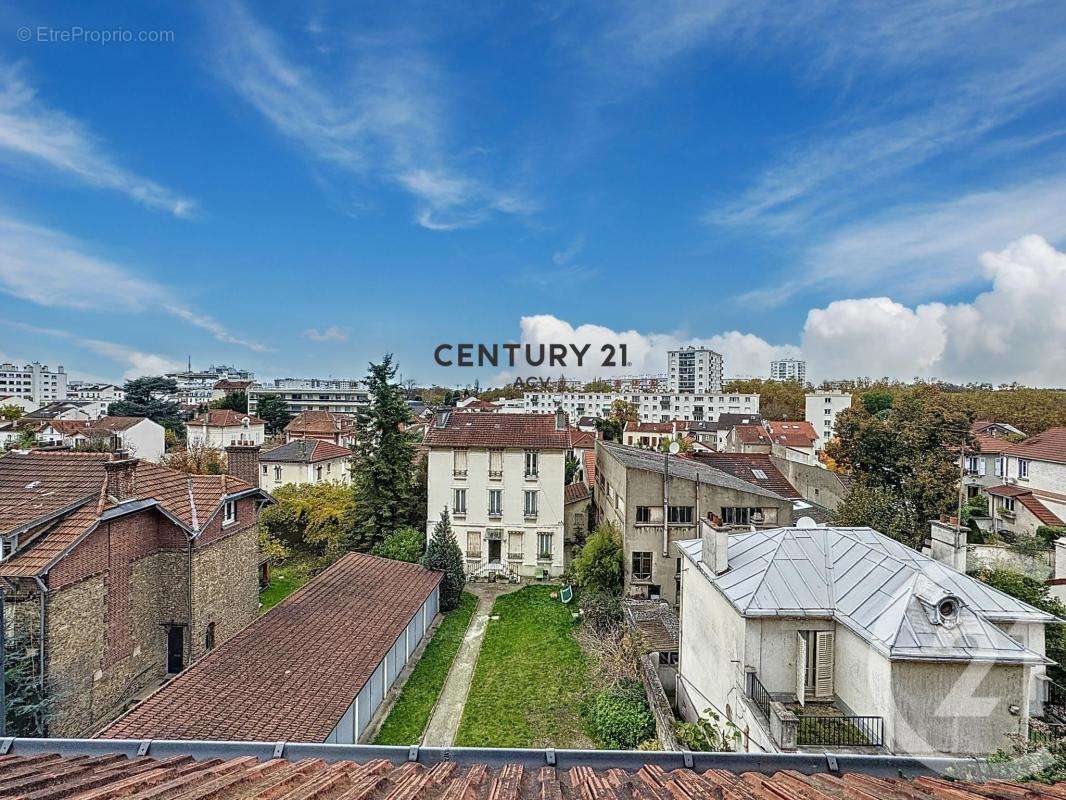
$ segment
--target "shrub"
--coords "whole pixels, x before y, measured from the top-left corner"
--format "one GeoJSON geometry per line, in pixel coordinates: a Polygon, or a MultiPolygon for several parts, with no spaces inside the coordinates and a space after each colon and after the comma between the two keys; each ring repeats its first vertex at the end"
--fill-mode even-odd
{"type": "Polygon", "coordinates": [[[413,563],[418,563],[423,555],[425,547],[425,534],[413,528],[402,528],[387,536],[382,542],[374,546],[371,551],[372,555],[413,563]]]}
{"type": "Polygon", "coordinates": [[[440,611],[445,612],[450,611],[457,607],[466,582],[462,553],[452,532],[448,510],[444,509],[431,537],[421,564],[428,569],[440,570],[445,573],[440,586],[440,611]]]}
{"type": "Polygon", "coordinates": [[[618,595],[622,592],[624,557],[621,545],[621,536],[617,528],[609,522],[604,522],[593,532],[572,562],[572,570],[576,584],[586,590],[618,595]]]}
{"type": "Polygon", "coordinates": [[[675,732],[678,742],[688,750],[697,751],[734,752],[742,735],[735,724],[727,721],[723,722],[719,714],[710,708],[696,721],[691,723],[677,723],[675,732]]]}
{"type": "Polygon", "coordinates": [[[584,592],[580,595],[578,603],[585,623],[598,633],[604,633],[616,629],[621,622],[623,615],[620,596],[596,590],[584,592]]]}
{"type": "Polygon", "coordinates": [[[590,708],[590,723],[595,736],[608,749],[635,749],[643,742],[656,736],[655,721],[649,709],[642,685],[638,681],[624,680],[595,696],[590,708]]]}

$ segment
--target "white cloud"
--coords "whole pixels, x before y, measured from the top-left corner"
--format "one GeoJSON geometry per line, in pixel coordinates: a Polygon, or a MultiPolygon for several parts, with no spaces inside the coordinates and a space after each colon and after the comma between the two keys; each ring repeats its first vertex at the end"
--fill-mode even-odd
{"type": "MultiPolygon", "coordinates": [[[[794,356],[799,352],[797,347],[771,345],[757,336],[732,331],[705,338],[690,337],[674,333],[642,333],[634,330],[618,331],[595,324],[574,325],[551,315],[536,315],[521,318],[521,343],[538,345],[563,344],[590,345],[582,369],[572,366],[565,368],[543,366],[539,368],[521,367],[504,373],[500,380],[512,380],[518,376],[526,377],[535,375],[556,377],[562,372],[569,378],[588,380],[605,375],[652,374],[664,372],[668,351],[689,345],[710,347],[723,355],[727,373],[762,375],[767,372],[771,358],[794,356]],[[626,344],[629,365],[616,368],[603,368],[604,346],[626,344]]],[[[574,364],[572,353],[568,361],[574,364]]]]}
{"type": "Polygon", "coordinates": [[[30,165],[41,165],[94,187],[121,192],[150,208],[166,211],[178,217],[190,217],[197,207],[195,202],[174,192],[119,165],[103,150],[95,138],[81,123],[65,114],[49,107],[38,98],[36,91],[24,80],[19,67],[0,64],[0,157],[22,169],[30,165]]]}
{"type": "Polygon", "coordinates": [[[123,378],[130,379],[147,375],[157,375],[182,369],[184,365],[179,361],[158,354],[148,353],[126,345],[99,339],[81,337],[66,330],[34,326],[7,320],[0,320],[2,324],[34,335],[61,339],[100,355],[126,366],[123,378]]]}
{"type": "Polygon", "coordinates": [[[945,202],[899,207],[863,222],[841,227],[809,251],[791,271],[793,277],[745,294],[742,299],[773,306],[803,290],[859,291],[886,286],[911,301],[980,282],[984,278],[977,266],[980,254],[1034,230],[1051,240],[1057,241],[1066,237],[1066,216],[1060,212],[1066,205],[1066,173],[992,190],[974,193],[945,202]]]}
{"type": "Polygon", "coordinates": [[[267,346],[234,336],[219,322],[210,316],[191,309],[175,297],[171,289],[140,277],[117,265],[91,255],[80,242],[55,231],[0,216],[0,291],[45,307],[115,311],[129,313],[161,311],[207,332],[220,342],[241,346],[257,352],[267,351],[267,346]]]}
{"type": "Polygon", "coordinates": [[[407,44],[361,42],[351,51],[354,62],[351,75],[333,79],[317,73],[290,58],[278,36],[258,22],[244,6],[234,0],[211,6],[220,35],[217,69],[220,76],[288,138],[297,143],[317,160],[334,165],[357,176],[385,181],[416,198],[415,220],[430,230],[450,230],[478,225],[497,213],[522,215],[532,210],[532,204],[518,193],[502,190],[465,172],[447,152],[448,116],[441,70],[407,44]]]}
{"type": "Polygon", "coordinates": [[[323,330],[319,330],[315,328],[309,328],[303,332],[303,336],[308,339],[315,342],[344,342],[348,341],[348,333],[339,327],[335,326],[330,326],[323,330]]]}
{"type": "Polygon", "coordinates": [[[861,377],[934,378],[956,381],[1020,382],[1038,386],[1066,387],[1066,314],[1062,311],[1066,292],[1066,254],[1055,250],[1043,237],[1030,235],[1015,241],[1000,252],[988,252],[979,258],[989,287],[971,302],[950,305],[937,302],[908,306],[887,297],[846,298],[809,311],[798,345],[773,345],[757,335],[735,331],[704,337],[616,330],[593,324],[574,325],[550,315],[527,316],[521,319],[521,342],[532,344],[591,344],[590,355],[598,353],[602,344],[627,344],[632,367],[618,370],[602,370],[594,363],[581,370],[552,368],[510,370],[499,377],[505,381],[528,374],[557,376],[562,370],[569,377],[587,379],[606,374],[664,372],[667,351],[685,345],[708,346],[724,355],[726,375],[766,375],[771,358],[804,357],[812,380],[861,377]]]}

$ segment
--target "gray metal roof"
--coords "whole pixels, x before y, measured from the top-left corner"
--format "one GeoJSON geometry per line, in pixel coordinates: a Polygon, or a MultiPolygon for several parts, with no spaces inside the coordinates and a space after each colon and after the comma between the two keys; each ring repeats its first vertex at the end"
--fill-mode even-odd
{"type": "MultiPolygon", "coordinates": [[[[674,456],[669,458],[669,468],[670,476],[741,491],[775,500],[788,502],[787,498],[749,482],[743,480],[718,469],[688,458],[674,456]]],[[[599,442],[603,448],[627,467],[664,474],[664,455],[635,447],[608,442],[599,442]]]]}
{"type": "Polygon", "coordinates": [[[756,530],[729,534],[728,571],[716,576],[702,566],[701,539],[677,542],[678,548],[744,617],[809,617],[834,619],[872,644],[877,650],[894,659],[979,660],[1048,663],[1044,658],[1016,641],[997,627],[996,622],[1054,622],[1058,619],[868,528],[801,527],[756,530]],[[950,626],[933,622],[936,604],[949,595],[963,601],[957,622],[950,626]]]}

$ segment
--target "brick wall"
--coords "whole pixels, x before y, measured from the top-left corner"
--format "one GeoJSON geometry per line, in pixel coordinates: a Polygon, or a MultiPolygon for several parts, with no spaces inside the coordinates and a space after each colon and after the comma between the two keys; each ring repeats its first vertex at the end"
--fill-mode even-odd
{"type": "MultiPolygon", "coordinates": [[[[168,625],[185,627],[185,664],[203,655],[207,625],[214,621],[216,646],[256,618],[258,604],[258,543],[255,506],[250,499],[238,502],[237,523],[223,528],[219,513],[193,547],[191,573],[186,533],[152,510],[124,516],[100,526],[57,564],[49,575],[46,608],[46,655],[48,684],[53,703],[50,710],[49,736],[90,736],[121,713],[135,695],[158,684],[166,674],[168,625]],[[190,620],[190,574],[193,612],[190,620]]],[[[26,624],[38,622],[27,602],[26,624]]]]}

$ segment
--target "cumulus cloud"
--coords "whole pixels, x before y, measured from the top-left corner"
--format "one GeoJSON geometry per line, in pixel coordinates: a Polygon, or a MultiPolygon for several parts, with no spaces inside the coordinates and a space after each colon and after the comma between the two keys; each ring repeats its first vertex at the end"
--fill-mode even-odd
{"type": "Polygon", "coordinates": [[[314,328],[309,328],[303,332],[303,336],[313,342],[346,342],[348,339],[348,334],[338,326],[333,325],[321,330],[314,328]]]}
{"type": "Polygon", "coordinates": [[[674,333],[642,333],[635,330],[616,331],[610,328],[594,324],[574,325],[551,315],[534,315],[521,318],[521,343],[533,345],[565,344],[590,345],[581,368],[573,367],[573,356],[567,361],[572,365],[563,370],[544,366],[534,369],[526,367],[504,373],[501,380],[513,380],[516,376],[549,375],[557,377],[561,370],[569,378],[589,380],[606,375],[653,374],[664,372],[668,351],[684,346],[701,346],[708,347],[723,354],[728,374],[743,374],[762,375],[768,371],[769,362],[772,358],[797,356],[799,349],[790,345],[774,346],[755,335],[732,331],[705,338],[690,337],[674,333]],[[607,369],[601,365],[609,353],[602,348],[607,345],[616,346],[626,344],[629,364],[607,369]]]}
{"type": "Polygon", "coordinates": [[[170,288],[143,278],[120,266],[92,255],[83,244],[59,232],[13,219],[0,217],[0,292],[43,306],[131,313],[161,311],[207,332],[218,341],[243,347],[256,352],[267,352],[267,346],[234,335],[219,321],[182,303],[170,288]]]}
{"type": "Polygon", "coordinates": [[[22,168],[32,164],[43,165],[59,173],[94,187],[118,191],[150,208],[165,211],[179,217],[190,217],[196,209],[196,202],[172,191],[121,166],[103,150],[96,140],[80,122],[50,107],[40,100],[35,89],[29,85],[18,67],[0,64],[0,156],[18,164],[22,168]]]}
{"type": "MultiPolygon", "coordinates": [[[[814,380],[857,377],[934,378],[956,381],[1020,382],[1038,386],[1066,386],[1066,312],[1062,309],[1066,291],[1066,256],[1041,237],[1032,234],[1014,242],[1001,251],[985,253],[979,260],[989,287],[970,302],[951,304],[936,302],[909,306],[887,297],[846,298],[809,311],[797,345],[773,344],[754,334],[730,331],[702,338],[670,333],[619,331],[595,324],[574,325],[550,315],[527,316],[521,319],[521,341],[525,344],[591,344],[590,357],[606,344],[627,344],[631,366],[621,369],[601,369],[595,358],[582,369],[562,369],[568,377],[586,379],[608,374],[663,373],[668,351],[685,345],[708,346],[724,355],[726,375],[767,375],[770,359],[799,356],[808,360],[808,375],[814,380]]],[[[530,373],[557,376],[561,370],[544,367],[504,373],[502,380],[530,373]]]]}

